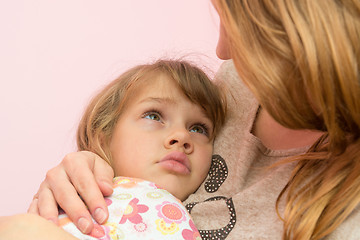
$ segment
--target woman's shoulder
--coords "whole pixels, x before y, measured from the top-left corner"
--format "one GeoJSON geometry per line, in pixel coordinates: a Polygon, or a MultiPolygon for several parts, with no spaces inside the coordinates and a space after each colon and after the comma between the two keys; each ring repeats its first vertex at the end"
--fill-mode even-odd
{"type": "Polygon", "coordinates": [[[242,80],[238,74],[232,60],[228,60],[223,62],[218,71],[215,77],[215,82],[217,82],[222,88],[225,91],[227,100],[228,110],[227,122],[233,124],[237,126],[237,132],[240,132],[242,128],[247,131],[251,126],[258,108],[259,104],[255,97],[242,80]]]}
{"type": "Polygon", "coordinates": [[[219,85],[224,87],[226,91],[233,93],[236,93],[248,98],[254,98],[253,94],[251,92],[248,88],[244,83],[238,73],[232,60],[226,60],[220,65],[219,69],[216,74],[214,80],[219,85]]]}

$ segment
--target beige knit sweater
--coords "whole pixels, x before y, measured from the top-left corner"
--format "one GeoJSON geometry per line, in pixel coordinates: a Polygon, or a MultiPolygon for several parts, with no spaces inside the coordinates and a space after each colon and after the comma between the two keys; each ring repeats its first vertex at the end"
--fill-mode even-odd
{"type": "MultiPolygon", "coordinates": [[[[226,124],[215,142],[213,163],[208,177],[198,190],[184,202],[193,217],[195,223],[204,239],[281,239],[283,228],[282,222],[276,214],[275,205],[276,199],[288,180],[293,164],[288,164],[269,170],[264,169],[268,166],[282,158],[303,153],[307,148],[276,151],[266,148],[259,139],[250,133],[259,104],[252,94],[238,77],[232,61],[226,61],[221,66],[216,79],[224,83],[228,91],[229,116],[226,124]]],[[[326,239],[360,239],[360,214],[358,210],[332,234],[326,239]]],[[[283,209],[284,202],[280,206],[280,213],[283,209]]]]}

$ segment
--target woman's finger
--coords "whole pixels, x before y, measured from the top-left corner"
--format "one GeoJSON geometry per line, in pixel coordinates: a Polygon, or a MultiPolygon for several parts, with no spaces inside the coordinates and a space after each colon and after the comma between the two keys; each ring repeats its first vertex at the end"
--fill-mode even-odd
{"type": "Polygon", "coordinates": [[[112,194],[112,186],[113,170],[106,162],[95,154],[90,152],[77,152],[79,153],[69,155],[64,159],[63,163],[66,170],[67,174],[75,188],[87,205],[95,220],[99,223],[104,223],[108,217],[108,210],[104,199],[103,194],[108,195],[112,194]],[[76,161],[72,161],[74,157],[76,157],[76,161]]]}
{"type": "MultiPolygon", "coordinates": [[[[39,209],[40,215],[49,213],[49,209],[46,209],[46,204],[51,205],[49,198],[50,194],[52,194],[56,203],[64,210],[69,217],[79,229],[81,231],[86,234],[90,233],[93,227],[93,223],[89,212],[84,203],[79,196],[76,190],[64,169],[63,162],[62,164],[50,170],[46,175],[45,183],[49,186],[48,191],[45,189],[39,192],[39,209]]],[[[83,165],[84,169],[87,168],[83,165]]],[[[49,217],[51,214],[45,217],[49,217]]]]}
{"type": "Polygon", "coordinates": [[[40,190],[38,194],[34,199],[36,203],[37,201],[37,208],[38,214],[46,219],[58,224],[58,217],[59,213],[58,210],[58,206],[55,200],[54,196],[52,192],[49,188],[46,183],[41,184],[44,187],[40,187],[41,191],[40,190]]]}
{"type": "Polygon", "coordinates": [[[36,198],[34,197],[27,211],[27,213],[35,214],[36,215],[40,215],[38,209],[38,200],[37,196],[36,198]]]}
{"type": "Polygon", "coordinates": [[[109,196],[113,193],[113,189],[112,185],[113,185],[114,172],[112,167],[105,161],[96,155],[95,154],[94,168],[93,166],[94,171],[94,175],[97,183],[104,197],[105,196],[109,196]]]}
{"type": "Polygon", "coordinates": [[[29,208],[28,212],[34,213],[52,221],[57,222],[58,216],[58,206],[60,206],[80,230],[84,233],[89,233],[93,228],[90,212],[96,221],[100,223],[104,223],[108,217],[108,210],[103,195],[107,196],[112,193],[112,181],[114,174],[112,168],[102,159],[95,154],[90,152],[82,151],[84,152],[77,152],[66,155],[60,164],[47,172],[46,178],[41,185],[39,190],[29,208]]]}

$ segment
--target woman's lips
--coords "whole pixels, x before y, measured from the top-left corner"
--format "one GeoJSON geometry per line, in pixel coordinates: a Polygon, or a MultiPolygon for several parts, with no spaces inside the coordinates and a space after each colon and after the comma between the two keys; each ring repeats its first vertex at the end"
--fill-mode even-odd
{"type": "Polygon", "coordinates": [[[185,175],[190,174],[191,170],[190,167],[190,163],[188,158],[186,154],[182,152],[172,152],[168,154],[158,162],[163,168],[169,171],[180,174],[185,175]]]}

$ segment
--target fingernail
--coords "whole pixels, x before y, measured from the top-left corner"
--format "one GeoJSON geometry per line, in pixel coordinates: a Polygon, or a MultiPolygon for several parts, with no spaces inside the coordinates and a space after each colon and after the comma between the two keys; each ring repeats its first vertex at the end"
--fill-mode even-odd
{"type": "Polygon", "coordinates": [[[109,183],[104,181],[103,184],[104,182],[104,186],[105,184],[108,188],[112,189],[113,187],[113,185],[109,183]]]}
{"type": "Polygon", "coordinates": [[[89,232],[90,222],[85,218],[83,217],[79,219],[78,222],[78,228],[81,229],[79,230],[85,234],[89,232]]]}
{"type": "Polygon", "coordinates": [[[100,208],[97,208],[94,213],[94,217],[97,222],[101,224],[102,223],[104,222],[106,218],[106,214],[104,210],[100,208]]]}
{"type": "Polygon", "coordinates": [[[51,218],[46,219],[50,222],[51,222],[56,225],[57,225],[57,221],[58,223],[57,219],[51,218]]]}

